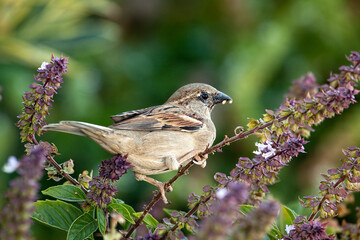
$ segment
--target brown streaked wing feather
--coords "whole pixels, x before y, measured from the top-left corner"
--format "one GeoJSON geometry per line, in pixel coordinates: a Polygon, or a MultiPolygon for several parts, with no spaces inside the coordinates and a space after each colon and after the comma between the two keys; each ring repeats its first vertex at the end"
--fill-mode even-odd
{"type": "Polygon", "coordinates": [[[151,107],[138,110],[123,112],[123,113],[111,116],[109,117],[115,122],[113,123],[118,123],[125,120],[132,118],[136,116],[150,111],[154,108],[156,108],[156,105],[155,107],[151,107]]]}
{"type": "Polygon", "coordinates": [[[169,130],[172,131],[195,131],[201,128],[203,125],[202,119],[191,114],[187,113],[176,106],[167,105],[163,105],[152,108],[148,111],[141,114],[137,114],[129,118],[127,118],[110,126],[112,128],[122,130],[149,131],[169,130]]]}

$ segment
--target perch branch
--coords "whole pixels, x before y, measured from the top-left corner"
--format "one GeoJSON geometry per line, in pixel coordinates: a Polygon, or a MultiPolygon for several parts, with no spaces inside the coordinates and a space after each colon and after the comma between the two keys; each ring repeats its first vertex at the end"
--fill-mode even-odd
{"type": "MultiPolygon", "coordinates": [[[[230,138],[225,137],[225,139],[202,152],[201,154],[203,155],[215,152],[219,148],[223,147],[241,139],[245,138],[252,134],[268,127],[273,124],[274,120],[247,131],[237,134],[230,138]]],[[[153,196],[152,200],[145,208],[141,216],[137,220],[130,228],[125,237],[125,239],[129,238],[134,231],[139,226],[146,215],[152,208],[161,198],[161,194],[159,192],[153,196]]],[[[170,186],[180,177],[185,174],[188,169],[194,165],[193,161],[190,161],[188,164],[181,168],[179,170],[176,175],[172,178],[165,184],[165,188],[170,186]]],[[[287,115],[275,120],[279,121],[284,121],[293,114],[291,113],[287,115]]],[[[194,208],[189,211],[189,213],[192,212],[191,214],[196,211],[198,205],[195,205],[194,208]]],[[[175,224],[174,230],[177,228],[175,224]]]]}

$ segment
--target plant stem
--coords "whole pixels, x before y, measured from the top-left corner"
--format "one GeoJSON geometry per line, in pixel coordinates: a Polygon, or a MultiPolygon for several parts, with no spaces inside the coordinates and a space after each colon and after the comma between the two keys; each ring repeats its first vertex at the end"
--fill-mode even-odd
{"type": "MultiPolygon", "coordinates": [[[[189,217],[193,215],[197,210],[199,207],[201,203],[205,203],[209,201],[211,199],[211,195],[207,196],[204,200],[202,200],[196,204],[193,208],[191,208],[185,216],[185,217],[189,217]]],[[[167,236],[170,231],[175,231],[179,226],[179,222],[177,222],[170,230],[166,232],[161,236],[160,240],[166,239],[167,236]]]]}
{"type": "Polygon", "coordinates": [[[70,182],[74,185],[79,185],[84,192],[87,193],[88,191],[84,186],[80,185],[78,181],[72,177],[67,173],[63,171],[62,167],[54,160],[52,156],[47,156],[47,161],[54,166],[59,174],[60,174],[70,182]]]}
{"type": "MultiPolygon", "coordinates": [[[[68,181],[74,185],[79,185],[84,192],[87,193],[88,191],[83,185],[79,184],[79,182],[68,174],[69,173],[64,172],[61,166],[55,161],[51,155],[48,155],[47,157],[47,161],[55,167],[58,173],[68,180],[68,181]]],[[[29,142],[33,143],[33,144],[37,145],[39,144],[35,137],[35,134],[32,134],[29,140],[29,142]]]]}
{"type": "MultiPolygon", "coordinates": [[[[327,197],[328,193],[326,193],[323,197],[318,206],[316,210],[312,212],[308,219],[308,221],[310,221],[314,220],[315,217],[320,210],[323,204],[327,197]]],[[[334,185],[333,188],[335,188],[340,184],[346,179],[346,175],[342,175],[334,185]]]]}

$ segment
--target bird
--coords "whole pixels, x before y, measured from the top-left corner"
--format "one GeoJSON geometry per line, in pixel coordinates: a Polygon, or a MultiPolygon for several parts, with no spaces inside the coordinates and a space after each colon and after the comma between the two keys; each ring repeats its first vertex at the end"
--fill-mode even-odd
{"type": "Polygon", "coordinates": [[[213,144],[216,136],[216,129],[211,117],[211,113],[215,105],[219,104],[232,103],[232,99],[226,94],[207,84],[201,83],[192,83],[183,86],[173,93],[164,104],[114,115],[110,117],[114,123],[107,127],[89,123],[76,121],[62,121],[58,123],[45,125],[42,130],[62,132],[88,137],[94,141],[108,152],[114,155],[118,154],[127,155],[127,160],[131,165],[136,179],[145,181],[157,187],[164,203],[168,203],[165,193],[166,190],[171,191],[171,187],[148,176],[177,170],[191,161],[203,167],[206,166],[207,155],[201,155],[205,150],[213,144]]]}

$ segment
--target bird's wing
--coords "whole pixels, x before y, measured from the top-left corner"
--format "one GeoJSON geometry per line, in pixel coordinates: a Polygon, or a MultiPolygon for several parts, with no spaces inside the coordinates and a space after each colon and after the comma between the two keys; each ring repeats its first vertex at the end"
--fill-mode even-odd
{"type": "Polygon", "coordinates": [[[156,105],[155,107],[151,107],[138,110],[129,111],[121,113],[116,115],[115,115],[109,117],[113,120],[115,124],[118,123],[122,122],[122,121],[130,119],[144,113],[151,111],[152,109],[157,107],[156,105]]]}
{"type": "Polygon", "coordinates": [[[115,123],[109,127],[121,130],[146,131],[157,131],[161,130],[180,131],[195,131],[199,129],[203,126],[203,119],[177,106],[169,105],[163,105],[140,110],[128,112],[118,115],[112,117],[115,123]]]}

